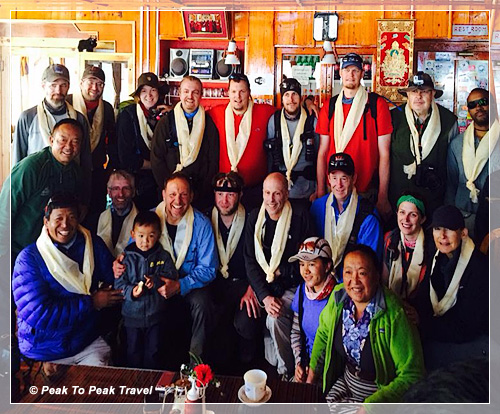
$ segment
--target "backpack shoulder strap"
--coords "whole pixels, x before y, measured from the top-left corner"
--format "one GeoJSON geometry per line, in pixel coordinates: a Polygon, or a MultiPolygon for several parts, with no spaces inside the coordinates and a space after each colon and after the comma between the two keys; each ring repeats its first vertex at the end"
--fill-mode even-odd
{"type": "Polygon", "coordinates": [[[368,200],[362,197],[359,201],[359,205],[358,210],[356,214],[351,233],[349,239],[348,244],[356,244],[357,242],[359,232],[362,224],[367,216],[373,214],[374,207],[372,203],[368,200]]]}
{"type": "Polygon", "coordinates": [[[333,116],[336,102],[339,96],[338,94],[330,98],[329,105],[329,112],[328,119],[331,120],[333,116]]]}

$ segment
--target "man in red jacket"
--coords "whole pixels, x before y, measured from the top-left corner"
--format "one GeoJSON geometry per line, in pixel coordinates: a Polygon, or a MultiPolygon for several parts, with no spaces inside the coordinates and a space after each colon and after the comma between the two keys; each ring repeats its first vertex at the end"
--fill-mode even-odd
{"type": "Polygon", "coordinates": [[[220,149],[219,170],[223,172],[236,171],[241,175],[246,185],[244,189],[242,202],[248,210],[261,204],[262,200],[262,183],[267,173],[267,158],[263,145],[267,132],[267,122],[276,109],[269,104],[254,104],[250,94],[250,82],[245,74],[232,74],[229,79],[229,104],[217,106],[209,112],[219,132],[220,142],[220,149]]]}

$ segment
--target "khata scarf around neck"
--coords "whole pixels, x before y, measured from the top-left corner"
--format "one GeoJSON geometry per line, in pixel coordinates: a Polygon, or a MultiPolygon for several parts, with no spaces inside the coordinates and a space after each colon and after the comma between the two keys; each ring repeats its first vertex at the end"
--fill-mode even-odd
{"type": "Polygon", "coordinates": [[[285,116],[285,110],[283,109],[281,113],[280,124],[282,140],[282,150],[284,162],[286,169],[286,176],[288,183],[288,189],[290,190],[293,185],[291,178],[292,171],[299,159],[302,149],[302,145],[301,136],[303,132],[307,116],[305,109],[301,107],[300,110],[300,117],[297,124],[294,135],[291,140],[288,127],[285,116]]]}
{"type": "Polygon", "coordinates": [[[223,277],[228,279],[229,275],[229,270],[228,268],[229,262],[236,249],[244,228],[245,220],[245,210],[242,204],[240,203],[233,219],[229,233],[226,247],[225,248],[219,227],[219,213],[216,207],[213,208],[211,218],[219,254],[220,264],[220,270],[223,277]]]}
{"type": "Polygon", "coordinates": [[[87,108],[85,104],[85,101],[81,93],[81,90],[77,90],[73,95],[73,105],[75,109],[83,114],[89,126],[91,151],[92,153],[99,143],[102,134],[104,122],[104,103],[101,97],[99,100],[93,119],[92,123],[91,125],[87,113],[87,108]]]}
{"type": "Polygon", "coordinates": [[[200,105],[197,112],[193,118],[193,126],[190,134],[188,123],[180,102],[174,107],[175,125],[178,137],[180,162],[177,165],[174,172],[178,172],[195,162],[198,156],[202,144],[205,127],[205,109],[200,105]]]}
{"type": "Polygon", "coordinates": [[[133,228],[133,223],[138,211],[134,203],[132,203],[132,207],[126,218],[124,219],[116,245],[113,248],[112,239],[112,217],[111,208],[109,208],[102,213],[99,218],[98,223],[97,235],[102,238],[110,251],[115,257],[119,256],[124,250],[130,239],[130,233],[133,228]]]}
{"type": "Polygon", "coordinates": [[[234,114],[230,104],[227,105],[225,112],[225,123],[226,141],[228,156],[231,166],[231,171],[237,172],[237,166],[242,157],[248,143],[250,137],[251,131],[253,111],[253,102],[250,98],[247,110],[244,114],[240,124],[238,135],[239,136],[235,137],[234,114]]]}
{"type": "Polygon", "coordinates": [[[338,96],[335,104],[334,123],[334,132],[335,152],[343,152],[347,146],[360,122],[362,118],[368,98],[368,94],[365,88],[360,85],[355,96],[344,124],[344,110],[342,102],[342,93],[338,96]]]}
{"type": "Polygon", "coordinates": [[[194,219],[194,211],[191,205],[189,207],[177,226],[177,230],[175,239],[173,243],[169,236],[166,221],[166,206],[164,200],[156,207],[156,213],[159,217],[161,222],[162,232],[160,242],[165,250],[171,255],[171,257],[175,264],[177,270],[180,269],[185,259],[192,239],[194,219]]]}
{"type": "Polygon", "coordinates": [[[441,300],[439,300],[432,284],[432,276],[438,255],[440,254],[439,249],[436,253],[432,262],[430,284],[430,296],[431,302],[434,312],[434,316],[441,316],[443,315],[456,304],[459,287],[461,279],[473,253],[475,245],[472,240],[467,236],[462,239],[460,255],[451,281],[445,294],[441,300]]]}
{"type": "Polygon", "coordinates": [[[475,186],[475,181],[481,173],[488,160],[491,153],[496,146],[500,135],[500,125],[496,119],[488,131],[480,141],[479,146],[475,149],[474,121],[470,124],[464,133],[463,140],[462,160],[463,162],[464,172],[467,179],[466,187],[470,190],[470,198],[473,203],[478,203],[479,190],[475,186]]]}
{"type": "MultiPolygon", "coordinates": [[[[50,145],[49,138],[56,123],[55,119],[47,108],[46,108],[44,100],[37,105],[37,115],[40,132],[43,138],[47,145],[50,145]]],[[[66,106],[68,117],[72,119],[77,120],[77,114],[74,108],[68,102],[64,102],[66,106]]]]}
{"type": "Polygon", "coordinates": [[[151,150],[151,142],[153,135],[153,131],[148,123],[145,115],[141,106],[138,102],[136,105],[136,112],[139,124],[141,135],[148,149],[151,150]]]}
{"type": "Polygon", "coordinates": [[[424,230],[421,228],[417,238],[409,267],[406,274],[407,278],[407,284],[406,291],[401,292],[403,280],[403,267],[402,258],[405,253],[405,247],[403,247],[404,239],[403,233],[400,233],[400,242],[398,245],[399,254],[397,260],[392,261],[389,277],[389,287],[392,291],[405,298],[409,297],[412,292],[417,288],[420,278],[424,254],[424,230]]]}
{"type": "Polygon", "coordinates": [[[421,164],[424,159],[430,154],[436,143],[441,132],[441,126],[439,110],[433,98],[431,105],[431,115],[427,126],[421,138],[415,126],[415,121],[413,113],[408,102],[405,107],[405,114],[408,125],[410,129],[410,148],[415,159],[415,161],[411,164],[403,166],[403,170],[410,180],[416,173],[417,166],[421,164]],[[420,152],[419,145],[419,141],[421,142],[422,152],[420,152]]]}
{"type": "Polygon", "coordinates": [[[49,235],[47,228],[43,226],[41,233],[36,242],[36,245],[50,273],[54,278],[60,284],[69,292],[84,295],[90,295],[90,290],[94,268],[94,256],[92,239],[89,231],[83,227],[79,225],[77,231],[83,234],[85,241],[85,247],[83,261],[83,272],[80,272],[78,263],[67,256],[56,247],[49,235]]]}
{"type": "Polygon", "coordinates": [[[267,263],[262,244],[266,218],[266,212],[264,204],[261,206],[255,226],[254,237],[254,242],[256,259],[262,269],[266,275],[266,281],[271,284],[275,278],[275,272],[278,268],[282,258],[285,249],[291,223],[292,215],[292,208],[290,202],[286,201],[280,216],[278,220],[271,247],[271,258],[269,263],[267,263]]]}
{"type": "Polygon", "coordinates": [[[332,251],[332,258],[335,269],[341,263],[343,256],[350,234],[352,230],[356,214],[358,202],[358,195],[356,190],[354,187],[353,189],[349,203],[347,207],[339,216],[338,221],[335,220],[335,213],[333,203],[337,202],[333,194],[331,192],[326,201],[324,230],[325,238],[330,244],[332,251]]]}

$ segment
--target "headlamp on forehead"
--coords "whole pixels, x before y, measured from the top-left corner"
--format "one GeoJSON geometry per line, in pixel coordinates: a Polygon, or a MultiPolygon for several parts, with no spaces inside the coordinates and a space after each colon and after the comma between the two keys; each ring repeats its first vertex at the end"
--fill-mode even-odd
{"type": "Polygon", "coordinates": [[[219,180],[214,187],[214,191],[219,192],[240,193],[242,189],[235,183],[226,177],[219,180]]]}

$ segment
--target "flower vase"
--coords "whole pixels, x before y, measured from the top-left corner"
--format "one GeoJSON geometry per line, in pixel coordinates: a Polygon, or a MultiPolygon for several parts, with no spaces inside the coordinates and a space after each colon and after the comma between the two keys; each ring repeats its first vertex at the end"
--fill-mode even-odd
{"type": "Polygon", "coordinates": [[[205,394],[207,385],[200,384],[200,386],[198,386],[199,381],[194,377],[190,377],[191,387],[187,393],[186,397],[185,414],[205,414],[206,410],[205,405],[205,394]]]}

